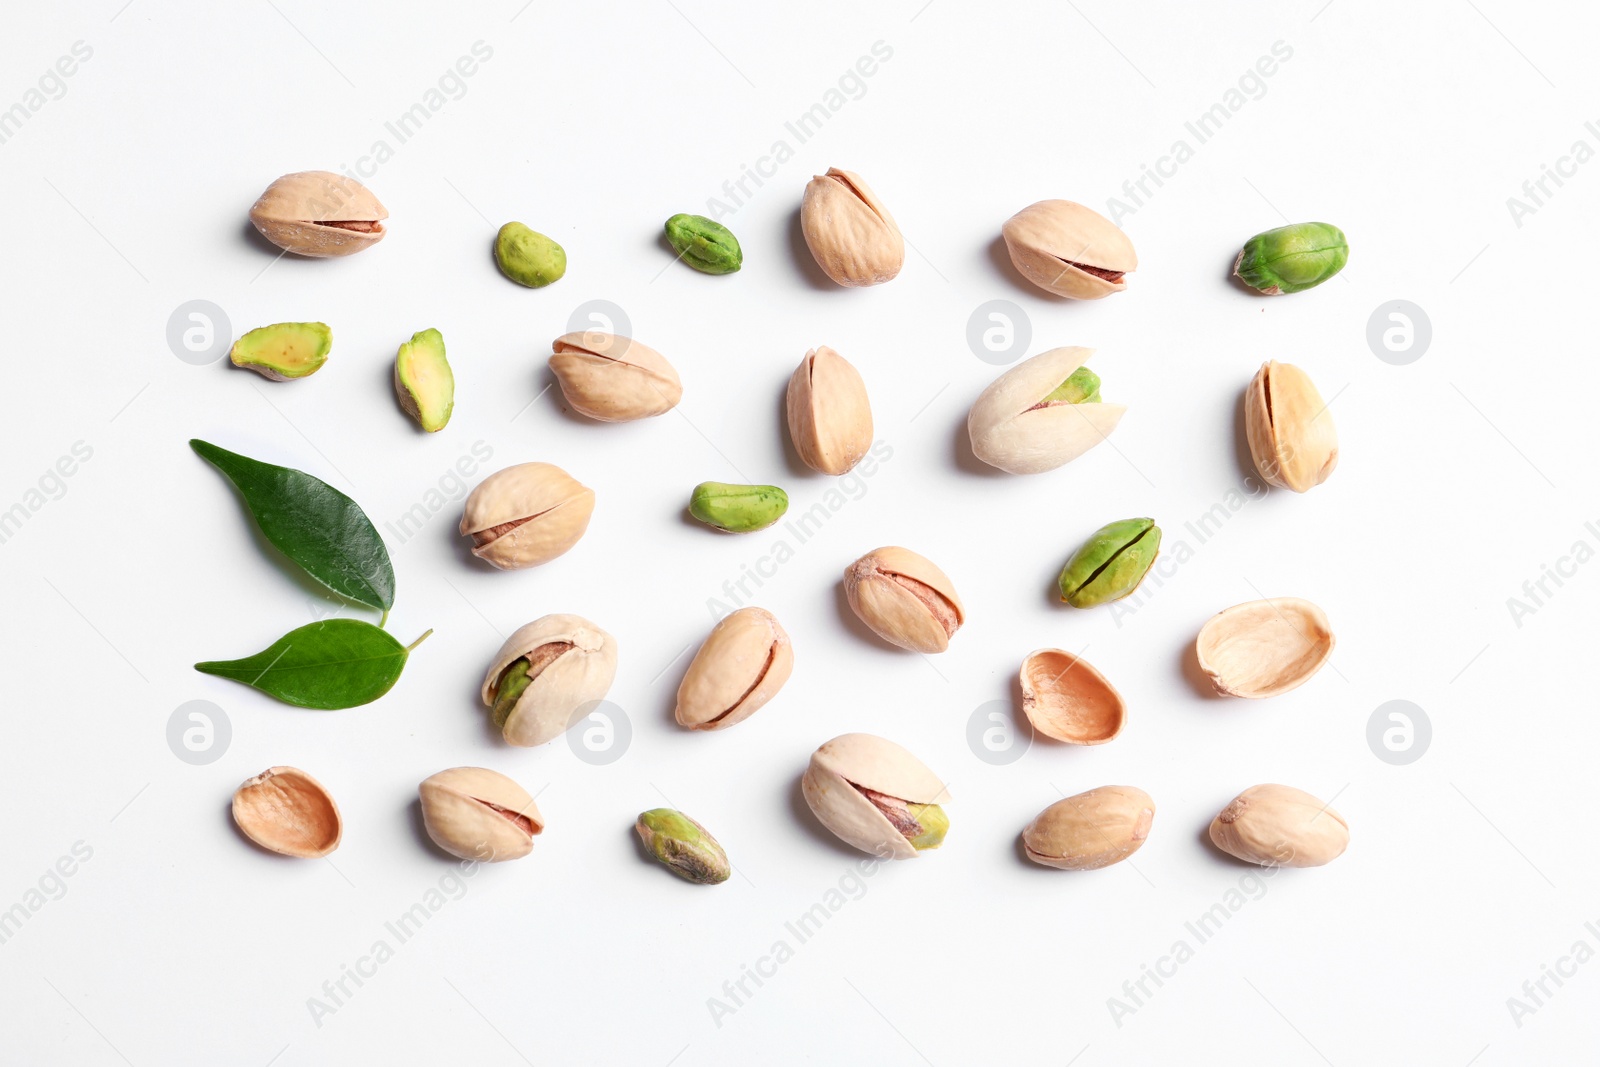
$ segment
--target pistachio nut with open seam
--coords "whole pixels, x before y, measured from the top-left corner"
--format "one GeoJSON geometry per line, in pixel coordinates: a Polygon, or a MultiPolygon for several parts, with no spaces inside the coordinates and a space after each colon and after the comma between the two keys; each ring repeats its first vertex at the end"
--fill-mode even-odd
{"type": "Polygon", "coordinates": [[[980,394],[968,414],[968,430],[974,455],[985,463],[1013,474],[1033,474],[1056,469],[1090,450],[1113,432],[1127,408],[1100,401],[1100,379],[1084,366],[1095,350],[1079,347],[1061,347],[1034,356],[1001,375],[980,394]]]}
{"type": "Polygon", "coordinates": [[[546,743],[566,732],[581,710],[605,697],[615,677],[618,646],[611,635],[589,620],[573,614],[551,614],[521,627],[505,642],[492,661],[481,686],[481,698],[508,743],[525,748],[546,743]]]}

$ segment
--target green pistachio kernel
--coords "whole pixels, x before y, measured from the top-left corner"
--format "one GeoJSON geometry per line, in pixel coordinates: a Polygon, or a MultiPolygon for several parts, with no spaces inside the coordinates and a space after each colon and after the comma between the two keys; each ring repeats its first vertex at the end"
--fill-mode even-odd
{"type": "Polygon", "coordinates": [[[565,273],[567,262],[566,253],[559,243],[519,222],[508,222],[498,231],[494,251],[497,264],[504,275],[511,280],[527,287],[540,288],[559,280],[565,273]]]}
{"type": "Polygon", "coordinates": [[[1344,233],[1337,227],[1319,221],[1278,227],[1259,234],[1247,241],[1236,260],[1234,272],[1245,284],[1265,295],[1293,293],[1312,288],[1333,277],[1345,266],[1348,258],[1348,246],[1344,233]]]}
{"type": "Polygon", "coordinates": [[[501,674],[496,699],[492,709],[492,718],[495,726],[503,729],[511,712],[530,683],[529,673],[531,666],[529,659],[525,657],[516,661],[501,674]]]}
{"type": "Polygon", "coordinates": [[[942,807],[936,804],[921,804],[907,803],[906,808],[907,812],[917,823],[921,831],[914,836],[908,836],[909,843],[918,851],[938,848],[943,842],[949,827],[949,819],[942,807]]]}
{"type": "Polygon", "coordinates": [[[718,884],[729,879],[731,869],[723,848],[698,822],[680,812],[660,807],[640,814],[634,827],[644,845],[657,860],[680,877],[697,884],[718,884]]]}
{"type": "Polygon", "coordinates": [[[779,520],[788,508],[788,496],[782,488],[769,485],[744,485],[715,482],[702,482],[692,492],[689,509],[694,518],[718,529],[739,533],[756,531],[771,526],[779,520]]]}
{"type": "Polygon", "coordinates": [[[736,237],[724,226],[703,216],[680,213],[669,218],[665,225],[666,236],[678,257],[695,269],[708,274],[726,274],[738,271],[742,265],[742,250],[736,237]]]}
{"type": "Polygon", "coordinates": [[[1060,599],[1074,607],[1085,608],[1109,602],[1129,595],[1136,589],[1157,557],[1162,533],[1151,518],[1137,518],[1110,523],[1096,531],[1068,560],[1059,577],[1060,599]]]}
{"type": "Polygon", "coordinates": [[[1096,373],[1086,367],[1080,367],[1040,402],[1044,405],[1065,404],[1098,403],[1102,400],[1100,394],[1101,380],[1096,373]]]}

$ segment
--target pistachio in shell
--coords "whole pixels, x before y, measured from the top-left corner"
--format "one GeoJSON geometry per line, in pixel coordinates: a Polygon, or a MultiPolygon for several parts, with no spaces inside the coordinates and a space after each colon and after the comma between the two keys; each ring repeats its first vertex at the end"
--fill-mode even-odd
{"type": "Polygon", "coordinates": [[[1024,714],[1036,730],[1056,740],[1079,745],[1097,745],[1110,741],[1120,733],[1126,718],[1126,705],[1121,695],[1101,673],[1085,660],[1064,650],[1048,648],[1034,651],[1023,662],[1019,676],[1024,714]]]}
{"type": "Polygon", "coordinates": [[[1339,452],[1335,427],[1330,411],[1309,376],[1297,366],[1267,360],[1247,388],[1245,400],[1246,437],[1257,469],[1269,484],[1302,493],[1327,480],[1337,466],[1339,452]]]}
{"type": "Polygon", "coordinates": [[[389,213],[371,192],[356,179],[326,171],[309,171],[288,174],[271,183],[250,209],[249,218],[258,231],[272,243],[287,252],[314,258],[340,257],[359,252],[381,241],[387,232],[384,223],[389,213]]]}
{"type": "Polygon", "coordinates": [[[1127,408],[1100,401],[1100,377],[1086,374],[1084,365],[1095,350],[1079,347],[1061,347],[1033,356],[1001,375],[980,394],[968,414],[968,431],[974,456],[986,463],[1013,474],[1031,474],[1052,470],[1074,460],[1107,438],[1115,429],[1127,408]]]}
{"type": "Polygon", "coordinates": [[[532,461],[506,468],[488,477],[473,490],[466,501],[458,532],[473,539],[472,553],[500,569],[516,569],[541,565],[569,551],[585,533],[593,512],[595,493],[555,465],[532,461]]]}
{"type": "Polygon", "coordinates": [[[1029,282],[1055,295],[1080,299],[1098,299],[1126,289],[1125,275],[1137,269],[1137,257],[1129,237],[1111,220],[1078,203],[1064,200],[1045,200],[1022,209],[1002,226],[1002,234],[1014,266],[1029,282]]]}
{"type": "Polygon", "coordinates": [[[541,745],[564,733],[584,708],[604,698],[615,677],[618,650],[614,637],[589,620],[573,614],[551,614],[521,627],[503,644],[487,671],[479,694],[509,744],[524,747],[541,745]]]}
{"type": "Polygon", "coordinates": [[[1313,603],[1299,598],[1283,597],[1243,603],[1221,611],[1202,627],[1195,645],[1199,665],[1219,694],[1248,698],[1265,698],[1288,692],[1307,682],[1328,660],[1336,642],[1326,614],[1313,603]]]}
{"type": "Polygon", "coordinates": [[[520,858],[531,852],[535,835],[542,833],[545,823],[533,798],[521,785],[503,774],[486,768],[458,767],[436,773],[420,783],[419,792],[424,825],[431,839],[443,850],[462,859],[486,862],[500,862],[520,858]]]}
{"type": "Polygon", "coordinates": [[[806,243],[821,270],[835,283],[848,287],[871,286],[895,279],[904,264],[904,239],[891,214],[858,174],[831,166],[824,175],[814,176],[805,188],[801,210],[801,227],[806,243]]]}
{"type": "Polygon", "coordinates": [[[255,843],[273,852],[297,858],[318,858],[328,855],[338,847],[342,837],[342,821],[337,805],[324,786],[304,771],[288,766],[275,766],[245,781],[232,797],[232,815],[239,829],[255,843]]]}
{"type": "Polygon", "coordinates": [[[739,609],[719,621],[694,657],[678,689],[675,717],[680,725],[697,730],[721,730],[741,722],[770,701],[788,680],[794,667],[791,640],[776,618],[764,609],[752,606],[739,609]]]}
{"type": "Polygon", "coordinates": [[[669,361],[653,348],[625,336],[598,331],[568,333],[554,340],[549,364],[569,405],[583,415],[604,422],[626,422],[659,415],[679,404],[683,390],[678,373],[669,361]]]}
{"type": "Polygon", "coordinates": [[[822,825],[848,844],[882,858],[906,859],[942,845],[950,823],[942,805],[950,799],[945,784],[906,749],[881,737],[856,732],[837,737],[822,745],[812,756],[802,780],[802,795],[822,825]]]}
{"type": "Polygon", "coordinates": [[[1263,784],[1249,788],[1237,796],[1214,818],[1209,831],[1212,842],[1221,850],[1241,860],[1266,866],[1299,867],[1319,867],[1342,855],[1349,843],[1349,827],[1343,817],[1312,795],[1293,787],[1275,784],[1263,784]]]}
{"type": "Polygon", "coordinates": [[[944,652],[950,639],[965,620],[964,609],[950,579],[932,561],[903,547],[885,546],[860,557],[845,571],[844,586],[847,600],[856,615],[881,638],[901,648],[922,653],[944,652]]]}
{"type": "Polygon", "coordinates": [[[799,457],[809,467],[823,474],[842,475],[856,466],[872,445],[873,421],[866,387],[857,369],[829,346],[820,346],[808,352],[791,377],[786,390],[786,415],[790,436],[799,457]]]}
{"type": "Polygon", "coordinates": [[[1066,870],[1090,870],[1103,868],[1126,859],[1141,848],[1148,837],[1154,817],[1154,802],[1146,792],[1132,786],[1104,786],[1062,799],[1046,808],[1023,830],[1022,839],[1027,858],[1039,864],[1066,870]]]}

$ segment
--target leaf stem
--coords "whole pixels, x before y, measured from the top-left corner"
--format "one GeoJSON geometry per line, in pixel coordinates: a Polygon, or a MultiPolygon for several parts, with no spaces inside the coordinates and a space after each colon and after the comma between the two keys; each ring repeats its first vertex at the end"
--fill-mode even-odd
{"type": "Polygon", "coordinates": [[[385,628],[389,614],[389,609],[384,609],[381,616],[379,624],[378,623],[379,628],[385,628]]]}
{"type": "Polygon", "coordinates": [[[412,651],[434,632],[432,628],[430,628],[420,636],[413,642],[404,649],[408,655],[412,651]]]}

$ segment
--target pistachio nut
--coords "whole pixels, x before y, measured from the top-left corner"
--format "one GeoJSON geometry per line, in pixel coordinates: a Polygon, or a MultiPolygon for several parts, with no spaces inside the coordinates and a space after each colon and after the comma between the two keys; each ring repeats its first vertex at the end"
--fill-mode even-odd
{"type": "Polygon", "coordinates": [[[575,614],[549,614],[518,629],[501,647],[487,671],[481,689],[481,698],[509,744],[526,747],[544,744],[565,732],[583,708],[604,698],[614,679],[617,662],[617,644],[611,635],[593,623],[575,614]]]}
{"type": "Polygon", "coordinates": [[[288,381],[307,377],[319,370],[327,361],[332,345],[331,329],[322,322],[286,322],[252,329],[237,339],[230,349],[230,361],[236,366],[254,371],[274,381],[288,381]]]}
{"type": "Polygon", "coordinates": [[[1154,802],[1148,794],[1135,787],[1114,785],[1096,788],[1061,800],[1047,807],[1023,830],[1022,839],[1026,855],[1036,863],[1066,870],[1091,870],[1106,867],[1126,859],[1141,848],[1149,834],[1154,815],[1154,802]]]}
{"type": "Polygon", "coordinates": [[[849,845],[882,858],[905,859],[941,845],[950,824],[941,804],[950,799],[946,785],[905,748],[878,736],[852,732],[827,741],[813,754],[802,780],[802,793],[811,810],[825,827],[849,845]]]}
{"type": "Polygon", "coordinates": [[[1265,698],[1285,693],[1305,683],[1325,664],[1336,643],[1326,614],[1313,603],[1287,596],[1238,604],[1216,614],[1202,628],[1195,644],[1198,664],[1219,693],[1246,698],[1265,698]]]}
{"type": "Polygon", "coordinates": [[[697,730],[721,730],[739,723],[770,701],[788,680],[793,669],[793,653],[789,637],[772,613],[754,606],[738,609],[719,621],[696,654],[678,690],[675,716],[679,724],[697,730]]]}
{"type": "Polygon", "coordinates": [[[1061,600],[1077,608],[1087,608],[1123,598],[1133,593],[1148,572],[1159,552],[1161,532],[1151,518],[1137,518],[1113,522],[1101,527],[1070,557],[1060,574],[1058,584],[1061,600]]]}
{"type": "Polygon", "coordinates": [[[1344,234],[1337,226],[1319,222],[1309,222],[1278,227],[1259,234],[1247,241],[1236,258],[1233,272],[1245,284],[1264,295],[1294,293],[1317,286],[1336,275],[1347,264],[1348,245],[1344,234]]]}
{"type": "Polygon", "coordinates": [[[701,482],[692,492],[689,510],[692,516],[701,522],[723,531],[739,533],[757,531],[771,526],[781,519],[788,507],[788,496],[780,487],[768,485],[747,485],[718,482],[701,482]]]}
{"type": "Polygon", "coordinates": [[[1085,660],[1064,650],[1049,648],[1032,652],[1023,662],[1019,675],[1023,712],[1036,730],[1056,740],[1078,745],[1096,745],[1110,741],[1120,733],[1126,719],[1126,705],[1121,695],[1101,673],[1085,660]]]}
{"type": "Polygon", "coordinates": [[[894,219],[858,174],[830,167],[825,175],[814,176],[805,189],[801,210],[801,228],[807,244],[820,269],[836,284],[850,287],[869,286],[895,279],[904,263],[904,241],[894,219]]]}
{"type": "Polygon", "coordinates": [[[1340,856],[1350,842],[1347,822],[1330,807],[1302,790],[1278,784],[1264,784],[1251,787],[1232,800],[1210,824],[1210,839],[1219,849],[1241,860],[1266,866],[1301,867],[1321,866],[1340,856]]]}
{"type": "Polygon", "coordinates": [[[1337,436],[1332,416],[1306,372],[1293,365],[1269,361],[1263,364],[1249,385],[1245,399],[1246,436],[1254,462],[1265,480],[1275,486],[1303,493],[1328,479],[1338,462],[1337,436]]]}
{"type": "Polygon", "coordinates": [[[881,638],[901,648],[922,653],[945,652],[950,639],[964,621],[964,609],[950,579],[933,562],[905,548],[885,546],[856,559],[845,572],[844,585],[847,600],[858,617],[881,638]]]}
{"type": "Polygon", "coordinates": [[[232,814],[238,828],[255,843],[274,852],[298,858],[316,858],[328,855],[338,847],[342,836],[342,820],[336,803],[322,784],[305,772],[290,766],[275,766],[245,781],[232,797],[232,814]]]}
{"type": "Polygon", "coordinates": [[[425,828],[431,839],[442,849],[458,858],[487,862],[498,862],[520,858],[532,851],[534,837],[542,832],[545,824],[533,797],[515,781],[493,770],[471,767],[459,767],[435,773],[420,784],[419,792],[425,828]]]}
{"type": "Polygon", "coordinates": [[[541,288],[558,280],[564,275],[567,265],[566,253],[561,245],[549,237],[532,229],[520,222],[513,221],[503,225],[497,233],[494,249],[496,263],[504,276],[520,285],[532,288],[541,288]]]}
{"type": "Polygon", "coordinates": [[[703,216],[680,213],[669,218],[665,225],[665,233],[668,241],[680,259],[695,269],[704,273],[721,275],[736,272],[742,267],[742,250],[735,236],[723,225],[703,216]]]}
{"type": "Polygon", "coordinates": [[[503,469],[481,482],[467,498],[458,531],[473,540],[473,554],[504,570],[538,566],[565,553],[581,538],[589,524],[594,505],[594,492],[551,463],[529,462],[503,469]]]}
{"type": "Polygon", "coordinates": [[[640,813],[634,827],[645,848],[664,866],[680,877],[695,884],[720,884],[730,877],[731,869],[724,850],[711,834],[699,823],[681,812],[664,807],[640,813]]]}
{"type": "Polygon", "coordinates": [[[1124,275],[1137,269],[1137,257],[1130,239],[1115,223],[1084,205],[1064,200],[1045,200],[1022,209],[1002,226],[1002,234],[1015,267],[1028,281],[1054,295],[1083,299],[1098,299],[1126,288],[1124,275]]]}
{"type": "Polygon", "coordinates": [[[371,192],[355,179],[325,171],[308,171],[285,175],[269,185],[251,208],[249,216],[256,229],[273,244],[285,251],[308,257],[337,257],[353,254],[379,242],[387,232],[383,224],[389,213],[371,192]]]}
{"type": "Polygon", "coordinates": [[[1056,469],[1081,455],[1110,436],[1127,408],[1100,401],[1100,379],[1082,367],[1095,350],[1078,347],[1061,347],[1034,356],[1001,375],[980,394],[968,414],[968,430],[974,455],[985,463],[1014,474],[1030,474],[1056,469]]]}
{"type": "Polygon", "coordinates": [[[865,385],[857,369],[831,348],[823,346],[808,351],[787,384],[786,409],[790,437],[801,460],[809,467],[824,474],[841,475],[855,467],[872,444],[873,422],[865,385]]]}
{"type": "Polygon", "coordinates": [[[454,376],[447,359],[443,336],[437,329],[430,328],[414,334],[410,340],[399,346],[393,376],[395,389],[402,409],[417,421],[425,432],[438,432],[447,424],[453,411],[454,393],[454,376]]]}
{"type": "Polygon", "coordinates": [[[564,334],[552,343],[553,354],[548,363],[570,405],[585,416],[604,422],[630,421],[662,414],[675,406],[682,397],[682,385],[676,370],[659,352],[628,337],[597,331],[564,334]]]}

